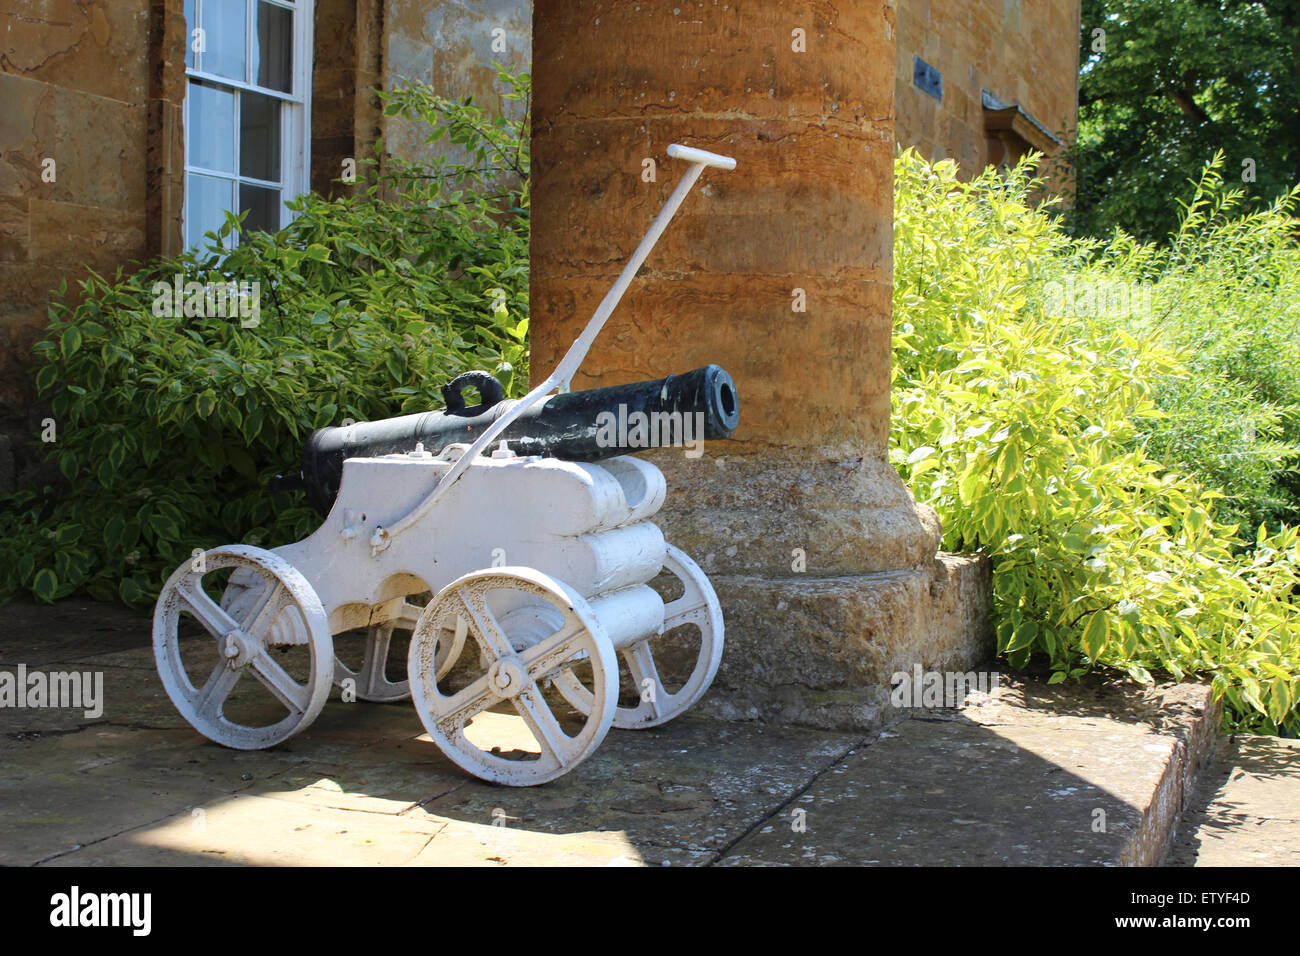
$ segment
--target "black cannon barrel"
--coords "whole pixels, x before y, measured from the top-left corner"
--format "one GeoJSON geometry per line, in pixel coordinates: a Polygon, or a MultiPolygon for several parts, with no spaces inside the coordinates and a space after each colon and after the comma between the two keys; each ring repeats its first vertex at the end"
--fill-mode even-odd
{"type": "MultiPolygon", "coordinates": [[[[524,412],[500,436],[516,454],[549,456],[574,461],[594,461],[651,447],[694,446],[700,441],[729,438],[739,421],[737,389],[727,371],[716,365],[711,365],[661,379],[555,395],[524,412]]],[[[449,444],[472,442],[515,403],[504,400],[499,384],[487,373],[471,371],[443,388],[447,410],[412,414],[383,420],[315,430],[304,445],[301,476],[273,480],[272,490],[304,489],[313,508],[325,516],[338,495],[344,459],[408,452],[418,443],[434,455],[449,444]],[[477,406],[465,407],[460,390],[473,386],[484,399],[477,406]]]]}

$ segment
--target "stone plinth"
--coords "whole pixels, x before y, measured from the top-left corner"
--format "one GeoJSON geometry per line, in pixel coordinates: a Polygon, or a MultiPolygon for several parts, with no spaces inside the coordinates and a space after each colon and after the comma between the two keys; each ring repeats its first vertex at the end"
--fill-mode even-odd
{"type": "Polygon", "coordinates": [[[829,726],[876,724],[891,669],[974,660],[989,651],[975,613],[950,612],[941,579],[982,580],[979,566],[935,564],[941,528],[933,510],[917,504],[887,461],[891,332],[894,13],[887,1],[844,4],[638,2],[626,4],[541,0],[534,7],[531,362],[535,381],[547,376],[586,322],[686,167],[665,154],[674,141],[735,157],[735,171],[708,170],[639,274],[572,385],[583,388],[654,378],[716,362],[733,374],[741,404],[741,424],[732,439],[693,459],[677,449],[652,456],[669,477],[669,499],[659,519],[669,538],[699,560],[716,580],[728,623],[728,651],[711,706],[829,726]]]}
{"type": "Polygon", "coordinates": [[[859,575],[770,577],[733,575],[710,576],[728,616],[724,661],[709,696],[700,704],[704,711],[731,718],[802,724],[842,730],[877,727],[901,717],[889,700],[894,674],[911,672],[916,663],[925,671],[966,672],[988,661],[995,651],[989,621],[989,569],[986,559],[943,553],[924,567],[859,575]]]}

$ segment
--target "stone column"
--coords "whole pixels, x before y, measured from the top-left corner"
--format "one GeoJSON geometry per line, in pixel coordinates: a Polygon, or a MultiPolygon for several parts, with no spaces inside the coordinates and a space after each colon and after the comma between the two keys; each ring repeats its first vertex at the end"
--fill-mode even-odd
{"type": "Polygon", "coordinates": [[[662,376],[716,361],[735,377],[742,421],[732,441],[712,443],[702,459],[667,450],[652,456],[669,477],[669,501],[658,518],[669,539],[693,555],[713,578],[727,617],[728,651],[708,706],[725,713],[843,726],[871,726],[889,715],[884,703],[892,671],[960,663],[983,652],[970,626],[936,627],[935,617],[954,610],[962,588],[942,584],[952,568],[935,560],[941,529],[933,510],[917,504],[887,460],[891,326],[894,12],[888,0],[824,3],[751,2],[539,0],[534,5],[531,327],[533,379],[548,374],[595,308],[685,167],[665,155],[675,141],[736,157],[736,171],[707,170],[610,321],[573,386],[583,388],[662,376]]]}

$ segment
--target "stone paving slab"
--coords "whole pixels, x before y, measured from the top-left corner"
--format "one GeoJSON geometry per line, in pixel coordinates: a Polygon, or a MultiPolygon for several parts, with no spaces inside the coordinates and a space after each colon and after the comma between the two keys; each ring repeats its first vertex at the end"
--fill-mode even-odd
{"type": "Polygon", "coordinates": [[[1141,817],[1137,803],[1154,791],[1164,765],[1143,741],[1158,741],[1154,735],[1100,730],[1062,731],[1003,726],[996,729],[962,721],[912,720],[887,733],[813,784],[772,822],[733,848],[723,864],[1042,865],[1106,864],[1122,860],[1141,817]],[[1104,820],[1105,831],[1092,830],[1096,820],[1104,820]]]}
{"type": "Polygon", "coordinates": [[[1208,867],[1219,866],[1300,866],[1300,740],[1245,735],[1229,740],[1201,781],[1198,809],[1188,814],[1169,859],[1171,865],[1208,867]]]}
{"type": "Polygon", "coordinates": [[[600,750],[576,772],[542,789],[524,790],[491,786],[467,777],[433,746],[410,703],[383,705],[331,701],[311,729],[268,751],[240,752],[210,744],[176,717],[154,673],[150,649],[139,647],[84,658],[105,675],[105,714],[97,720],[53,709],[0,711],[0,751],[8,769],[0,786],[0,863],[172,864],[249,863],[387,864],[593,862],[706,863],[859,741],[857,736],[730,723],[689,716],[664,729],[611,733],[600,750]]]}
{"type": "Polygon", "coordinates": [[[237,863],[259,865],[402,865],[412,862],[446,822],[423,815],[394,818],[384,815],[301,804],[291,807],[282,802],[250,793],[209,801],[52,861],[55,865],[165,865],[182,866],[237,863]]]}
{"type": "MultiPolygon", "coordinates": [[[[279,747],[257,753],[228,750],[207,742],[175,714],[154,673],[146,615],[137,615],[135,647],[103,642],[90,651],[65,642],[62,619],[52,638],[65,660],[41,657],[30,633],[0,642],[48,668],[82,665],[105,673],[105,711],[97,721],[59,710],[0,710],[0,863],[60,865],[500,865],[1085,864],[1152,863],[1163,850],[1216,714],[1204,687],[1176,684],[1149,691],[1100,679],[1049,687],[1040,678],[1005,678],[1000,698],[973,701],[963,709],[911,711],[881,734],[864,735],[689,715],[665,727],[639,732],[612,731],[596,754],[571,774],[541,788],[495,787],[465,776],[429,741],[411,704],[329,703],[313,727],[279,747]],[[1105,812],[1105,830],[1093,829],[1098,810],[1105,812]]],[[[1287,821],[1272,818],[1259,853],[1287,821]]]]}
{"type": "Polygon", "coordinates": [[[1151,691],[1105,682],[1049,686],[1039,681],[1010,676],[996,700],[974,701],[959,711],[928,711],[891,729],[815,782],[771,822],[729,850],[722,865],[1149,865],[1161,858],[1183,800],[1184,765],[1197,759],[1186,744],[1209,739],[1205,731],[1219,719],[1206,687],[1173,684],[1151,691]]]}
{"type": "Polygon", "coordinates": [[[33,668],[56,662],[63,663],[111,652],[138,648],[149,643],[150,613],[93,601],[68,600],[51,606],[19,601],[0,606],[0,666],[15,666],[21,662],[33,668]]]}

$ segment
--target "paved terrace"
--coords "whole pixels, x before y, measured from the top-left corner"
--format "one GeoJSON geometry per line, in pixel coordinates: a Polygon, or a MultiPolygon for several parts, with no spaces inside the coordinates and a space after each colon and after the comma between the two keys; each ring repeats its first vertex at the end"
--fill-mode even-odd
{"type": "Polygon", "coordinates": [[[956,711],[921,711],[878,734],[848,734],[688,716],[662,729],[611,733],[594,757],[558,782],[527,790],[494,787],[465,776],[430,743],[411,704],[346,704],[334,698],[311,729],[270,752],[234,752],[206,742],[175,713],[154,672],[147,614],[70,600],[50,609],[18,604],[4,609],[0,669],[103,671],[105,710],[97,721],[71,710],[0,710],[0,863],[11,865],[570,865],[1009,864],[1300,863],[1299,778],[1291,742],[1255,737],[1215,750],[1217,712],[1203,687],[1173,684],[1150,691],[1098,681],[1064,687],[1019,678],[1006,680],[1002,698],[956,711]],[[1187,825],[1174,832],[1188,802],[1187,825]]]}

